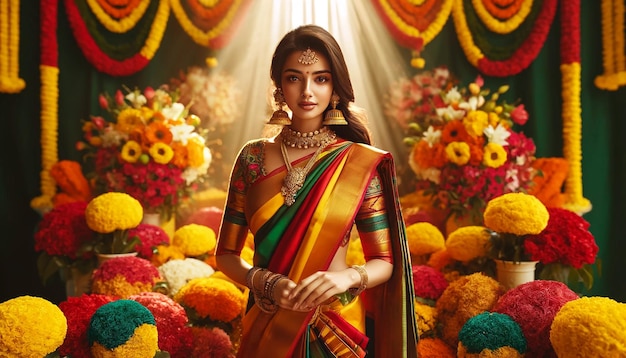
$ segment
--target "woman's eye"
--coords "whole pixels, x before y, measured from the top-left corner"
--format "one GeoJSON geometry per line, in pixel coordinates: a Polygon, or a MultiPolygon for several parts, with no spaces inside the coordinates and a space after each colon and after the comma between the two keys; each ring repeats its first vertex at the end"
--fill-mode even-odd
{"type": "Polygon", "coordinates": [[[329,81],[330,79],[326,76],[321,76],[317,78],[317,82],[324,83],[329,81]]]}
{"type": "Polygon", "coordinates": [[[294,82],[298,81],[298,77],[294,75],[290,75],[292,76],[288,76],[287,79],[290,82],[294,82]]]}

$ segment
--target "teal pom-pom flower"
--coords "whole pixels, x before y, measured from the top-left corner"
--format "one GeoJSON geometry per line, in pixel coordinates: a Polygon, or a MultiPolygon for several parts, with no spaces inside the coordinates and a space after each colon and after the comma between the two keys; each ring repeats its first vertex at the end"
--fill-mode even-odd
{"type": "Polygon", "coordinates": [[[93,315],[90,321],[88,332],[88,338],[90,346],[96,342],[109,349],[113,349],[126,343],[134,334],[137,328],[145,324],[156,325],[155,319],[152,313],[140,303],[133,300],[122,299],[105,304],[100,307],[93,315]]]}
{"type": "Polygon", "coordinates": [[[479,353],[485,350],[494,351],[504,347],[511,347],[523,355],[526,351],[527,343],[520,327],[511,317],[505,314],[489,312],[484,312],[469,319],[463,326],[459,334],[459,341],[465,348],[468,353],[479,353]]]}

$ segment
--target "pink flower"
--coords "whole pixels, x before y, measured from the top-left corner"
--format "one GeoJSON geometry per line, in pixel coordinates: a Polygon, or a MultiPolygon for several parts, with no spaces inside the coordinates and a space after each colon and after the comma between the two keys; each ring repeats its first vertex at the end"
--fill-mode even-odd
{"type": "Polygon", "coordinates": [[[524,104],[519,104],[510,114],[512,119],[514,123],[521,125],[524,125],[528,120],[529,116],[527,112],[524,107],[524,104]]]}
{"type": "Polygon", "coordinates": [[[108,110],[109,108],[109,106],[107,98],[103,95],[101,93],[98,98],[99,104],[102,109],[108,110]]]}
{"type": "Polygon", "coordinates": [[[119,106],[125,105],[124,104],[125,102],[124,95],[121,90],[117,90],[115,93],[114,100],[115,98],[115,103],[119,106]]]}

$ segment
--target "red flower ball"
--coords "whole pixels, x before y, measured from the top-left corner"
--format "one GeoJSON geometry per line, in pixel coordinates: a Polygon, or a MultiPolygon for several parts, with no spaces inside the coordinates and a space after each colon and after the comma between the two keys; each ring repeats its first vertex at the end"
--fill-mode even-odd
{"type": "Polygon", "coordinates": [[[65,339],[63,343],[59,348],[59,353],[63,356],[70,356],[74,358],[92,358],[89,342],[87,338],[87,332],[91,318],[97,309],[106,304],[115,300],[115,298],[109,296],[96,294],[84,295],[77,297],[70,297],[65,301],[59,303],[59,307],[66,317],[68,327],[65,339]]]}
{"type": "Polygon", "coordinates": [[[128,235],[129,238],[138,237],[141,242],[136,245],[135,249],[138,253],[139,258],[151,259],[154,254],[154,250],[157,246],[162,244],[167,245],[170,243],[170,239],[166,232],[161,227],[154,225],[141,223],[135,228],[129,230],[128,235]]]}
{"type": "Polygon", "coordinates": [[[78,251],[82,243],[91,240],[93,233],[87,225],[85,217],[86,202],[73,202],[71,203],[63,204],[56,207],[44,215],[42,220],[34,237],[36,251],[44,251],[51,256],[65,256],[71,259],[76,259],[78,251]]]}
{"type": "Polygon", "coordinates": [[[416,297],[433,300],[437,300],[448,286],[448,282],[442,272],[437,270],[432,267],[424,265],[414,265],[412,268],[414,288],[416,297]]]}
{"type": "Polygon", "coordinates": [[[501,297],[493,308],[493,312],[506,314],[513,318],[520,326],[528,343],[526,357],[556,357],[549,338],[552,321],[562,306],[569,301],[578,299],[578,295],[570,289],[563,283],[557,281],[537,280],[516,287],[508,291],[501,297]]]}

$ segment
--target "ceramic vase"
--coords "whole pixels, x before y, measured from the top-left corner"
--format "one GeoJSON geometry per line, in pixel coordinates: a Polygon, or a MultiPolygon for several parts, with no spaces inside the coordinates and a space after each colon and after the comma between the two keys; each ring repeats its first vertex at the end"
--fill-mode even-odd
{"type": "Polygon", "coordinates": [[[142,223],[147,224],[158,226],[162,228],[171,240],[173,237],[176,229],[175,224],[175,216],[173,215],[169,220],[164,222],[160,213],[156,212],[144,212],[142,223]]]}
{"type": "Polygon", "coordinates": [[[109,260],[114,258],[125,257],[131,257],[136,256],[139,254],[136,252],[129,252],[131,253],[111,254],[97,254],[98,267],[99,267],[105,262],[109,260]]]}
{"type": "Polygon", "coordinates": [[[535,279],[535,273],[537,261],[525,261],[517,262],[501,260],[494,260],[496,264],[497,281],[501,284],[508,290],[516,287],[522,284],[536,280],[535,279]]]}

